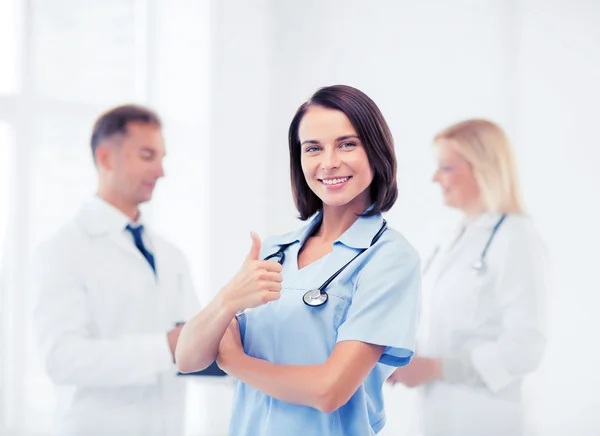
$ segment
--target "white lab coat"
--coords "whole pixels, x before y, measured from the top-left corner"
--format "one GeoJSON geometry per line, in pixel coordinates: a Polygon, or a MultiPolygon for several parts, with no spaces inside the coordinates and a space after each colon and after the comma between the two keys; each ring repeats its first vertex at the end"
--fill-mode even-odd
{"type": "Polygon", "coordinates": [[[545,345],[544,326],[544,295],[547,289],[547,252],[530,219],[517,215],[508,215],[496,234],[486,256],[487,273],[477,276],[470,267],[479,257],[500,215],[496,214],[484,214],[462,232],[463,227],[441,245],[424,277],[422,330],[416,353],[426,357],[463,357],[471,367],[474,378],[470,381],[439,381],[427,384],[422,389],[422,431],[425,436],[517,436],[523,432],[523,410],[520,398],[520,391],[524,377],[539,367],[545,345]]]}
{"type": "Polygon", "coordinates": [[[131,234],[124,230],[129,218],[95,196],[82,209],[73,220],[40,247],[36,256],[35,279],[37,295],[34,314],[34,321],[47,372],[57,386],[61,435],[101,436],[180,436],[183,432],[185,382],[177,373],[168,344],[167,333],[180,321],[184,321],[197,311],[197,303],[186,261],[181,251],[152,232],[145,226],[143,240],[154,254],[157,272],[156,277],[147,261],[135,246],[131,234]]]}

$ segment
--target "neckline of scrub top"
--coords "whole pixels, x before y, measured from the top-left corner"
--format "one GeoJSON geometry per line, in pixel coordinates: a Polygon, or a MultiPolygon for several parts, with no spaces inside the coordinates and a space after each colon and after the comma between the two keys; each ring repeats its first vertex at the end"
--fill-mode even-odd
{"type": "MultiPolygon", "coordinates": [[[[361,249],[365,249],[370,247],[372,239],[383,223],[383,217],[381,213],[370,216],[359,216],[357,220],[339,237],[332,244],[341,243],[351,248],[361,249]]],[[[280,246],[300,242],[300,247],[302,247],[306,241],[314,231],[315,227],[319,225],[322,219],[323,211],[321,208],[308,225],[304,226],[293,232],[283,235],[279,238],[275,238],[274,244],[280,246]]],[[[372,205],[364,211],[367,212],[372,209],[372,205]]]]}
{"type": "MultiPolygon", "coordinates": [[[[320,212],[312,219],[310,223],[294,232],[283,236],[284,242],[280,241],[274,242],[274,245],[290,244],[283,267],[282,274],[284,278],[283,287],[290,289],[314,289],[332,275],[331,266],[335,265],[334,272],[354,257],[359,250],[369,248],[374,237],[383,224],[383,217],[381,213],[367,217],[363,216],[358,218],[343,235],[338,238],[333,244],[332,250],[318,259],[300,268],[298,261],[298,255],[304,243],[322,218],[320,212]]],[[[349,266],[348,271],[352,271],[352,262],[349,266]]],[[[359,264],[359,258],[355,263],[359,264]]]]}

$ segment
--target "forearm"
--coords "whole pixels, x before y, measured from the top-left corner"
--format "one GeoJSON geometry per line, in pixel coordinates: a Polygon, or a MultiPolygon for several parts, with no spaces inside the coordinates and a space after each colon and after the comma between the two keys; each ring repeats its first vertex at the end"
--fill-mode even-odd
{"type": "Polygon", "coordinates": [[[227,328],[235,316],[235,310],[220,294],[210,302],[208,306],[187,322],[183,328],[179,337],[175,353],[175,357],[178,369],[183,373],[187,373],[201,370],[206,368],[216,359],[220,342],[227,328]]]}
{"type": "Polygon", "coordinates": [[[481,383],[481,379],[478,373],[473,366],[469,354],[462,355],[445,357],[441,359],[442,371],[442,380],[449,383],[457,383],[469,385],[472,385],[481,383]]]}
{"type": "Polygon", "coordinates": [[[537,369],[541,361],[545,345],[545,340],[541,332],[532,330],[519,330],[521,331],[506,332],[495,341],[484,342],[470,352],[470,358],[473,366],[483,381],[492,392],[496,392],[537,369]]]}
{"type": "MultiPolygon", "coordinates": [[[[544,342],[542,337],[530,332],[523,332],[520,339],[501,338],[497,341],[486,341],[475,348],[475,360],[485,349],[487,353],[493,353],[499,358],[495,360],[495,366],[499,366],[516,378],[525,375],[537,368],[543,351],[544,342]]],[[[477,384],[482,383],[482,378],[473,362],[472,351],[458,355],[446,356],[441,359],[443,371],[442,372],[443,380],[452,383],[477,384]]]]}
{"type": "Polygon", "coordinates": [[[328,376],[326,364],[320,365],[285,365],[275,364],[240,353],[224,365],[227,372],[248,385],[272,397],[285,402],[312,407],[328,413],[332,407],[330,397],[333,391],[332,384],[332,377],[328,376]]]}

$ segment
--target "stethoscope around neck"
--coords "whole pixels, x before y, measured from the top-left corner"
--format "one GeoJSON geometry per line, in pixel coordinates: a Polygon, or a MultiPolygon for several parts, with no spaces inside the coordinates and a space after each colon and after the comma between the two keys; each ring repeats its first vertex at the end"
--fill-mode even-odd
{"type": "MultiPolygon", "coordinates": [[[[307,291],[303,296],[302,299],[305,304],[312,307],[323,306],[328,300],[328,295],[326,291],[327,286],[341,273],[345,270],[346,267],[367,250],[367,248],[363,248],[348,262],[327,279],[319,288],[307,291]]],[[[296,241],[282,245],[278,251],[264,258],[264,260],[276,259],[279,264],[283,265],[285,258],[285,250],[296,241]]],[[[373,238],[370,244],[369,248],[373,246],[380,238],[387,228],[387,222],[383,219],[383,224],[377,233],[373,238]]]]}
{"type": "MultiPolygon", "coordinates": [[[[473,262],[471,266],[472,272],[476,275],[482,275],[486,270],[486,261],[485,259],[489,248],[499,228],[506,218],[507,214],[503,214],[494,226],[488,239],[478,259],[473,262]]],[[[429,269],[441,247],[437,246],[427,262],[424,267],[422,273],[425,274],[429,269]]]]}

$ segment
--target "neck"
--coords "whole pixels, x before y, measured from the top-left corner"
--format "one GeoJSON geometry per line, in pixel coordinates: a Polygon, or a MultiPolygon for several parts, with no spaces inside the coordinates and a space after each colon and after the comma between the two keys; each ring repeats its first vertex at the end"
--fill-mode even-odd
{"type": "Polygon", "coordinates": [[[361,201],[361,204],[355,205],[350,204],[343,207],[336,207],[324,205],[323,210],[323,217],[321,225],[318,231],[315,235],[324,241],[333,243],[336,240],[350,228],[359,217],[358,215],[364,212],[368,206],[364,205],[361,201]]]}
{"type": "Polygon", "coordinates": [[[98,190],[98,196],[105,201],[128,216],[133,222],[137,221],[139,214],[139,208],[137,204],[133,204],[127,201],[118,195],[114,192],[101,186],[98,190]]]}
{"type": "Polygon", "coordinates": [[[471,222],[475,220],[484,213],[487,211],[483,205],[479,203],[475,203],[475,204],[469,206],[462,209],[463,214],[464,214],[467,219],[467,220],[471,222]]]}

